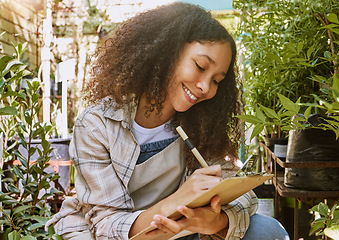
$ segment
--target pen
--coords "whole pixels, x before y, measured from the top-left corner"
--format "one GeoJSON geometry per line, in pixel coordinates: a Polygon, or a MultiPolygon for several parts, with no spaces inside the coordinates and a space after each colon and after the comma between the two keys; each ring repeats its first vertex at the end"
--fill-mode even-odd
{"type": "Polygon", "coordinates": [[[198,151],[191,141],[188,137],[187,135],[181,127],[182,126],[178,126],[176,129],[179,134],[184,141],[186,143],[190,150],[194,155],[201,165],[203,167],[208,167],[208,165],[204,159],[198,151]]]}

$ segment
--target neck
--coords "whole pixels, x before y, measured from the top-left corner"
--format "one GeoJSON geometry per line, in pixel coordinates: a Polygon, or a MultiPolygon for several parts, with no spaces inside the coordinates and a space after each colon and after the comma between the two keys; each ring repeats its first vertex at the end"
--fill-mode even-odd
{"type": "Polygon", "coordinates": [[[139,101],[136,113],[135,120],[137,124],[145,128],[154,128],[159,126],[169,121],[172,116],[174,115],[175,111],[174,109],[166,108],[166,104],[160,112],[156,109],[153,110],[155,111],[149,112],[146,117],[146,109],[150,106],[147,102],[145,97],[143,95],[139,101]]]}

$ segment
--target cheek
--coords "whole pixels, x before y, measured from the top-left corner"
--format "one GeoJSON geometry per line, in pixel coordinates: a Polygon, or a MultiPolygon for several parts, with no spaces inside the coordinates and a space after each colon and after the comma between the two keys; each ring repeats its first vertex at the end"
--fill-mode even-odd
{"type": "Polygon", "coordinates": [[[210,99],[214,97],[215,96],[217,92],[218,86],[215,85],[211,87],[210,91],[206,97],[206,99],[210,99]]]}

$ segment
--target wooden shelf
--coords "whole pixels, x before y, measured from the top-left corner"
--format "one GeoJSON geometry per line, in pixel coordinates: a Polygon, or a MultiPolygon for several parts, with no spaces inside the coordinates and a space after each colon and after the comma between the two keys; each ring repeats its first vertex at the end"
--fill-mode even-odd
{"type": "Polygon", "coordinates": [[[269,173],[274,173],[274,176],[272,180],[275,188],[275,216],[277,216],[277,212],[279,197],[286,197],[295,199],[294,215],[294,240],[298,240],[298,201],[306,202],[309,199],[339,199],[339,191],[317,191],[300,189],[288,187],[284,184],[284,169],[286,168],[339,168],[339,161],[319,161],[311,162],[291,163],[283,161],[274,155],[274,154],[263,142],[259,143],[264,150],[264,155],[262,155],[262,165],[265,170],[269,173]],[[278,166],[282,167],[283,169],[282,171],[277,170],[278,166]],[[265,155],[267,160],[265,163],[265,155]]]}
{"type": "Polygon", "coordinates": [[[339,197],[339,191],[314,191],[299,189],[288,187],[285,186],[284,182],[284,178],[283,176],[281,177],[274,177],[273,182],[274,185],[280,196],[283,197],[296,198],[300,200],[301,201],[306,201],[309,199],[334,199],[339,197]]]}

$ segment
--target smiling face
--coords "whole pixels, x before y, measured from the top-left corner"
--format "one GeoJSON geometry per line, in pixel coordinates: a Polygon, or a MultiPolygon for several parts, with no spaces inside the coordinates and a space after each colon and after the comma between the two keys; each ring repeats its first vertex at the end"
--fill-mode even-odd
{"type": "Polygon", "coordinates": [[[196,103],[213,98],[217,91],[219,83],[224,79],[230,64],[232,57],[232,51],[229,42],[223,43],[214,42],[216,43],[204,43],[194,42],[186,44],[182,51],[175,68],[174,73],[168,88],[167,95],[164,105],[163,114],[174,114],[175,111],[182,112],[186,111],[196,103]]]}

